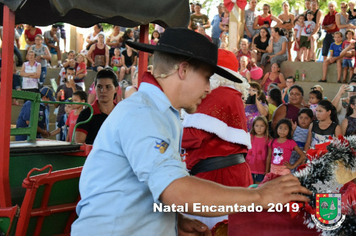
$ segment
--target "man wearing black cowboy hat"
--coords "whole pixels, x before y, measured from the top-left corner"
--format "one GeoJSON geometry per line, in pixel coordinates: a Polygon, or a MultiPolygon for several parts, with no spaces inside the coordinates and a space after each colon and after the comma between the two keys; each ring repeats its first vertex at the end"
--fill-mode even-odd
{"type": "Polygon", "coordinates": [[[80,181],[80,192],[82,198],[77,207],[78,219],[73,223],[71,235],[189,235],[198,234],[211,235],[209,229],[203,223],[183,216],[181,211],[208,216],[214,216],[227,214],[223,212],[194,212],[193,203],[205,205],[247,205],[253,203],[267,207],[267,203],[285,203],[289,201],[307,201],[306,197],[295,193],[299,192],[310,194],[308,190],[302,187],[295,177],[287,176],[276,179],[255,190],[240,188],[229,188],[190,176],[180,155],[180,145],[182,133],[179,110],[183,109],[192,114],[210,91],[209,79],[213,72],[236,82],[242,81],[226,70],[217,66],[217,46],[209,42],[204,36],[184,28],[168,28],[156,46],[127,42],[131,47],[155,54],[153,75],[145,73],[138,91],[115,107],[102,126],[94,143],[93,148],[85,163],[80,181]]]}

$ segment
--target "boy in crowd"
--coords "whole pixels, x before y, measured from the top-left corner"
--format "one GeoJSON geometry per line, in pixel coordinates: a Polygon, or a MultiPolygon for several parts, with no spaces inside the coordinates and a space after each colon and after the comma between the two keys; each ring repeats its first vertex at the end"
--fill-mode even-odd
{"type": "MultiPolygon", "coordinates": [[[[66,121],[68,118],[69,114],[72,110],[72,105],[70,104],[65,104],[65,109],[64,107],[65,113],[60,118],[58,123],[57,124],[57,129],[56,129],[51,132],[51,136],[59,134],[59,140],[62,141],[66,141],[67,134],[68,130],[66,125],[66,121]]],[[[66,102],[72,102],[72,98],[70,98],[65,101],[66,102]]]]}
{"type": "Polygon", "coordinates": [[[342,64],[343,56],[340,55],[340,54],[342,50],[342,38],[343,36],[341,32],[335,32],[334,35],[334,42],[330,46],[330,54],[329,58],[324,61],[323,64],[323,77],[317,82],[327,82],[326,78],[327,74],[328,66],[336,62],[337,64],[337,81],[340,82],[341,78],[342,64]]]}
{"type": "Polygon", "coordinates": [[[304,54],[304,61],[309,61],[310,59],[310,55],[308,55],[308,49],[312,48],[311,47],[311,40],[312,34],[314,30],[315,26],[315,22],[312,20],[314,16],[314,12],[310,11],[307,11],[307,21],[304,21],[304,27],[301,32],[300,41],[300,48],[301,52],[300,53],[301,55],[304,54]]]}
{"type": "Polygon", "coordinates": [[[58,67],[61,67],[62,65],[61,57],[60,42],[59,44],[60,33],[58,30],[58,25],[52,25],[52,26],[51,30],[45,32],[44,35],[44,39],[45,43],[49,49],[51,54],[57,54],[58,62],[58,67]]]}
{"type": "MultiPolygon", "coordinates": [[[[81,112],[83,109],[83,105],[77,104],[72,104],[72,110],[69,114],[68,119],[67,119],[65,124],[69,127],[68,134],[66,138],[67,143],[68,142],[71,142],[72,140],[74,128],[77,122],[78,117],[81,112]]],[[[73,93],[72,100],[75,103],[86,103],[87,101],[87,96],[86,92],[82,91],[75,91],[77,92],[73,93]]]]}
{"type": "Polygon", "coordinates": [[[286,89],[285,87],[282,91],[282,99],[284,103],[288,103],[289,101],[289,91],[290,87],[294,85],[295,83],[295,78],[292,76],[290,76],[285,79],[286,81],[286,89]]]}
{"type": "MultiPolygon", "coordinates": [[[[355,58],[346,56],[344,57],[343,58],[342,66],[343,70],[343,83],[346,83],[347,81],[347,73],[349,70],[349,72],[350,81],[353,75],[354,63],[354,59],[355,58]]],[[[355,41],[353,40],[354,32],[354,31],[349,29],[349,30],[346,31],[346,39],[342,44],[342,49],[344,49],[350,44],[355,41]]],[[[355,49],[351,49],[347,51],[351,51],[355,49]]],[[[340,83],[340,80],[337,81],[340,83]]]]}
{"type": "MultiPolygon", "coordinates": [[[[39,112],[39,116],[37,128],[37,138],[46,138],[50,136],[50,132],[48,131],[49,119],[49,108],[48,103],[41,103],[40,106],[39,112]]],[[[29,126],[30,122],[31,109],[32,101],[27,100],[29,101],[26,101],[23,107],[20,112],[19,116],[16,123],[16,128],[24,128],[29,126]]],[[[41,101],[56,101],[53,90],[48,87],[43,87],[40,91],[41,97],[41,101]]],[[[16,141],[24,141],[27,139],[27,135],[20,135],[16,136],[16,141]]]]}

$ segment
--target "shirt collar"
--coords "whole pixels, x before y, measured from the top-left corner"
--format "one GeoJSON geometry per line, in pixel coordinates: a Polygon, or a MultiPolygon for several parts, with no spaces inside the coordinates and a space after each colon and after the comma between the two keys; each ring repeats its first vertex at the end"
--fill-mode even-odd
{"type": "Polygon", "coordinates": [[[166,112],[166,110],[170,108],[179,114],[179,111],[173,107],[170,101],[164,92],[162,88],[152,74],[148,72],[145,72],[142,78],[142,82],[140,86],[139,87],[139,91],[148,94],[152,99],[157,107],[162,113],[166,112]]]}
{"type": "MultiPolygon", "coordinates": [[[[102,113],[99,108],[98,99],[96,99],[91,105],[93,108],[93,115],[102,114],[102,113]]],[[[116,107],[116,103],[114,100],[113,102],[116,107]]]]}

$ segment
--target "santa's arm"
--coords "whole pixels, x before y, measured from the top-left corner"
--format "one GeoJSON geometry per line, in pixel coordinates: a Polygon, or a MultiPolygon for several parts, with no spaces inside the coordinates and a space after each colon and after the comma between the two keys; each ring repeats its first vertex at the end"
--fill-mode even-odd
{"type": "Polygon", "coordinates": [[[206,139],[210,138],[213,134],[209,133],[205,131],[194,128],[184,128],[183,132],[182,147],[182,148],[189,149],[195,149],[200,148],[202,143],[204,139],[206,139]]]}

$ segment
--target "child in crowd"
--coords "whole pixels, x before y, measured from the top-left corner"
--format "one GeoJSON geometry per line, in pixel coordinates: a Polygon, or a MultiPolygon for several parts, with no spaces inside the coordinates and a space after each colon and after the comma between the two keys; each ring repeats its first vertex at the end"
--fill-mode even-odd
{"type": "Polygon", "coordinates": [[[62,67],[59,73],[58,80],[57,78],[57,83],[59,86],[64,84],[65,83],[66,69],[70,67],[71,68],[75,68],[75,67],[77,64],[75,60],[70,60],[67,67],[62,67]]]}
{"type": "Polygon", "coordinates": [[[295,78],[292,76],[290,76],[286,78],[286,89],[285,87],[282,91],[282,99],[284,103],[288,103],[289,101],[289,91],[290,87],[294,85],[295,83],[295,78]]]}
{"type": "Polygon", "coordinates": [[[304,54],[304,60],[302,61],[309,61],[310,59],[310,55],[308,55],[308,51],[311,47],[311,37],[313,36],[312,34],[314,30],[315,26],[315,22],[312,20],[314,16],[314,12],[308,10],[306,14],[307,14],[307,19],[308,20],[304,21],[304,26],[301,33],[300,40],[300,50],[302,51],[301,54],[304,54]]]}
{"type": "Polygon", "coordinates": [[[249,60],[246,56],[242,56],[240,59],[240,67],[238,72],[244,77],[247,79],[248,83],[252,82],[251,81],[251,74],[249,70],[248,71],[247,67],[249,60]]]}
{"type": "Polygon", "coordinates": [[[136,71],[133,77],[132,81],[132,85],[127,87],[126,86],[125,93],[125,99],[132,95],[133,93],[138,91],[138,71],[136,71]]]}
{"type": "Polygon", "coordinates": [[[356,129],[356,96],[351,96],[350,99],[350,101],[347,108],[346,114],[346,118],[342,121],[341,125],[342,135],[347,136],[352,135],[356,129]]]}
{"type": "Polygon", "coordinates": [[[327,142],[331,138],[334,136],[337,137],[341,132],[341,127],[337,124],[339,123],[337,115],[336,109],[330,101],[325,100],[321,100],[318,104],[316,111],[316,118],[318,119],[312,122],[309,127],[308,136],[304,149],[306,151],[311,148],[315,148],[315,145],[327,142]]]}
{"type": "Polygon", "coordinates": [[[77,61],[78,65],[76,68],[76,76],[75,80],[74,80],[77,85],[83,88],[83,91],[85,91],[85,85],[84,81],[86,74],[87,76],[86,62],[86,58],[83,53],[79,53],[77,56],[77,61]]]}
{"type": "Polygon", "coordinates": [[[292,138],[292,122],[288,119],[281,119],[277,124],[275,130],[275,138],[269,143],[269,147],[266,165],[266,173],[270,172],[279,175],[286,175],[291,173],[291,169],[293,169],[302,163],[306,158],[304,152],[299,148],[297,144],[292,138]],[[300,156],[298,160],[292,165],[290,162],[291,154],[294,149],[300,156]]]}
{"type": "Polygon", "coordinates": [[[117,67],[116,71],[115,71],[118,77],[119,75],[121,65],[122,67],[121,58],[121,53],[120,48],[115,48],[114,52],[114,56],[111,59],[111,66],[112,68],[117,67]]]}
{"type": "Polygon", "coordinates": [[[334,41],[330,46],[330,50],[329,48],[330,55],[323,63],[323,77],[317,82],[327,82],[327,77],[326,79],[327,74],[328,66],[336,62],[337,64],[337,79],[338,83],[341,83],[341,78],[342,66],[343,58],[340,54],[342,50],[342,38],[343,36],[341,32],[335,32],[334,35],[334,41]]]}
{"type": "MultiPolygon", "coordinates": [[[[72,105],[70,104],[65,104],[65,114],[62,115],[58,123],[57,124],[57,129],[56,129],[51,132],[51,136],[59,134],[59,140],[62,141],[66,141],[68,131],[68,127],[66,126],[66,122],[70,113],[72,110],[72,105]]],[[[66,102],[71,102],[72,100],[72,98],[70,98],[65,101],[66,102]]]]}
{"type": "Polygon", "coordinates": [[[295,24],[294,31],[295,38],[294,51],[298,52],[297,53],[297,57],[296,55],[295,61],[301,61],[302,56],[302,51],[300,49],[300,38],[303,27],[300,25],[303,25],[305,20],[305,18],[304,14],[299,14],[297,21],[301,24],[295,24]]]}
{"type": "Polygon", "coordinates": [[[320,85],[315,85],[310,89],[312,90],[316,90],[320,92],[321,92],[323,99],[327,100],[329,99],[325,96],[324,95],[323,91],[324,93],[324,91],[322,86],[320,85]]]}
{"type": "Polygon", "coordinates": [[[316,116],[316,109],[318,105],[319,102],[323,99],[322,94],[320,91],[316,90],[311,90],[309,94],[309,107],[312,111],[315,118],[316,116]]]}
{"type": "Polygon", "coordinates": [[[151,36],[150,44],[152,45],[156,45],[158,42],[160,38],[160,33],[156,30],[154,30],[151,36]]]}
{"type": "Polygon", "coordinates": [[[221,19],[219,25],[219,27],[222,32],[220,37],[222,42],[226,42],[229,34],[229,14],[230,14],[228,10],[224,5],[223,8],[223,13],[221,15],[221,19]]]}
{"type": "MultiPolygon", "coordinates": [[[[307,108],[301,108],[298,114],[298,121],[297,123],[293,123],[292,127],[294,132],[293,133],[293,139],[297,144],[300,149],[303,150],[306,142],[307,140],[308,133],[308,129],[313,119],[313,113],[311,109],[307,108]]],[[[296,151],[293,151],[291,157],[290,162],[292,165],[298,161],[299,157],[300,157],[296,151]]],[[[295,172],[296,168],[295,168],[290,171],[293,173],[295,172]]]]}
{"type": "Polygon", "coordinates": [[[278,108],[277,107],[283,103],[282,101],[282,97],[281,92],[279,89],[280,88],[274,88],[270,90],[267,98],[268,104],[269,118],[267,119],[271,122],[274,111],[278,108]]]}
{"type": "Polygon", "coordinates": [[[263,116],[258,116],[253,120],[252,128],[250,132],[251,138],[252,149],[249,150],[246,157],[246,162],[249,164],[254,182],[256,184],[262,182],[265,174],[266,166],[266,159],[268,152],[268,144],[270,140],[268,133],[268,124],[267,119],[263,116]]]}
{"type": "MultiPolygon", "coordinates": [[[[351,81],[351,79],[353,75],[354,63],[354,58],[352,57],[346,57],[346,55],[343,59],[342,65],[343,71],[343,83],[347,83],[347,73],[349,70],[349,77],[351,81]]],[[[349,29],[349,30],[346,31],[346,39],[342,44],[342,49],[344,49],[350,44],[355,41],[353,40],[354,32],[354,31],[349,29]]],[[[349,51],[351,51],[350,49],[349,51]]],[[[340,82],[339,80],[338,82],[340,82]]]]}
{"type": "MultiPolygon", "coordinates": [[[[72,141],[72,139],[74,128],[77,122],[77,119],[80,113],[83,109],[83,105],[77,104],[72,104],[72,109],[73,109],[69,114],[68,119],[67,119],[65,124],[69,127],[68,134],[66,138],[67,143],[72,141]]],[[[75,91],[77,92],[73,93],[72,99],[73,103],[86,103],[87,101],[87,96],[86,92],[82,91],[75,91]]]]}

